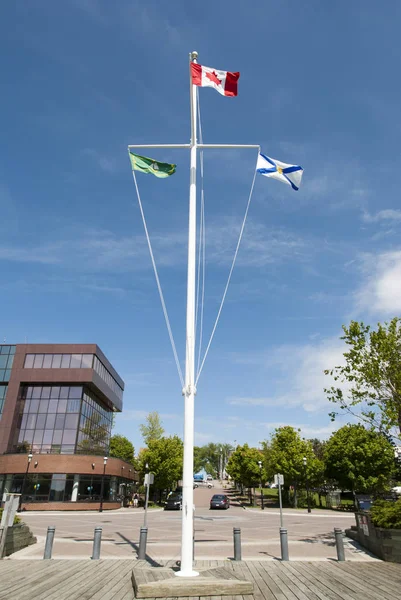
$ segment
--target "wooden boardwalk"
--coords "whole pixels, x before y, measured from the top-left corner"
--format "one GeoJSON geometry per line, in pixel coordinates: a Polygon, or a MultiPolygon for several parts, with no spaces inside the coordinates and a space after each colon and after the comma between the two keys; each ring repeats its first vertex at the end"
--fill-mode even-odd
{"type": "MultiPolygon", "coordinates": [[[[211,567],[224,566],[245,579],[253,581],[255,594],[247,596],[212,596],[210,600],[305,600],[399,600],[401,595],[401,565],[381,562],[346,562],[340,563],[333,561],[311,562],[249,561],[245,562],[217,561],[196,561],[198,567],[211,567]]],[[[134,600],[134,595],[131,580],[131,574],[135,561],[127,560],[4,560],[0,562],[0,600],[134,600]]],[[[164,566],[175,566],[170,560],[164,566]]],[[[208,600],[201,597],[195,600],[208,600]]]]}

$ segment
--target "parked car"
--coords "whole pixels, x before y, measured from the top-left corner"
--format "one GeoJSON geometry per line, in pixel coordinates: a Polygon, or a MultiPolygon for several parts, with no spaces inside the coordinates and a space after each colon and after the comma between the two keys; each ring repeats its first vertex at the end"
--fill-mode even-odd
{"type": "Polygon", "coordinates": [[[210,509],[228,509],[230,505],[230,503],[229,499],[227,495],[220,494],[216,494],[212,496],[210,503],[210,509]]]}
{"type": "Polygon", "coordinates": [[[207,481],[213,481],[213,479],[212,475],[208,474],[207,477],[207,481]]]}
{"type": "Polygon", "coordinates": [[[398,495],[401,495],[401,486],[396,486],[392,488],[392,491],[398,495]]]}
{"type": "Polygon", "coordinates": [[[210,481],[194,481],[194,489],[200,487],[206,487],[210,489],[210,488],[214,487],[213,483],[210,481]]]}
{"type": "Polygon", "coordinates": [[[164,510],[181,510],[182,508],[182,494],[171,494],[168,498],[165,503],[164,510]]]}

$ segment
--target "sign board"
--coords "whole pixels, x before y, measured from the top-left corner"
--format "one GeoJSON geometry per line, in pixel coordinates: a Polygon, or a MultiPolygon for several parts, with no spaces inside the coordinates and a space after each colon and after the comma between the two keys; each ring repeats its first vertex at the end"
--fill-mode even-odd
{"type": "Polygon", "coordinates": [[[284,476],[281,474],[275,474],[274,477],[274,483],[278,485],[283,486],[284,484],[284,476]]]}
{"type": "Polygon", "coordinates": [[[154,482],[154,474],[152,473],[148,473],[144,475],[146,476],[145,477],[144,484],[146,486],[152,485],[154,482]]]}
{"type": "Polygon", "coordinates": [[[14,518],[18,508],[19,502],[20,494],[11,494],[7,493],[6,495],[4,508],[0,525],[0,527],[11,527],[14,522],[14,518]]]}

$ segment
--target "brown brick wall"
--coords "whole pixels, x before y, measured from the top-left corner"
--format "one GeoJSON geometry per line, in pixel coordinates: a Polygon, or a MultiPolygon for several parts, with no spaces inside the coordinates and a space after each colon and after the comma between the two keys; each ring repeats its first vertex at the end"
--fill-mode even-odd
{"type": "MultiPolygon", "coordinates": [[[[31,511],[83,511],[88,510],[95,511],[99,511],[99,502],[59,502],[39,503],[30,502],[22,504],[22,510],[31,511]]],[[[103,510],[114,510],[121,507],[121,502],[103,502],[103,510]]]]}
{"type": "MultiPolygon", "coordinates": [[[[92,474],[99,475],[103,474],[103,457],[99,456],[81,455],[58,455],[34,454],[29,467],[29,473],[55,473],[78,474],[92,474]],[[39,464],[35,467],[36,460],[39,464]]],[[[6,455],[0,455],[0,474],[4,474],[25,473],[28,462],[28,454],[8,454],[6,455]]],[[[107,462],[106,469],[106,475],[123,477],[134,481],[138,481],[138,475],[131,465],[120,459],[110,457],[107,462]]]]}

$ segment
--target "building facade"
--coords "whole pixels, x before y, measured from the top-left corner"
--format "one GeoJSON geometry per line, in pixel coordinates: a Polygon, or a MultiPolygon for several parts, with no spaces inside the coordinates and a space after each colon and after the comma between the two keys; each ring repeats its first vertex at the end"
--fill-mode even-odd
{"type": "Polygon", "coordinates": [[[119,459],[108,457],[114,412],[121,412],[124,387],[123,381],[97,345],[93,344],[27,344],[7,345],[0,345],[0,500],[5,492],[21,493],[23,509],[65,509],[72,510],[93,509],[102,501],[104,508],[120,507],[122,497],[130,495],[136,481],[136,474],[132,466],[119,459]]]}

